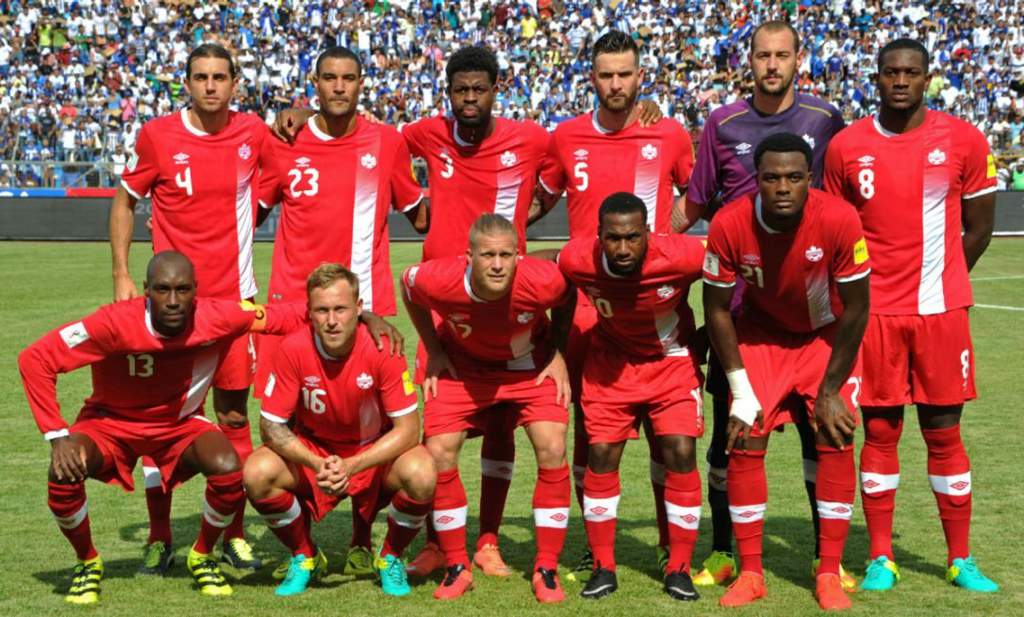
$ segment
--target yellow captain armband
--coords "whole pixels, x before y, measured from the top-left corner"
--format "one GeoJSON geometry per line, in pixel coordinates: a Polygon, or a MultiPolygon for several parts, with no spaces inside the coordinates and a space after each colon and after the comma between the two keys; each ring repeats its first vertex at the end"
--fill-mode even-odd
{"type": "Polygon", "coordinates": [[[864,264],[869,258],[867,246],[865,238],[861,238],[854,244],[853,251],[853,260],[856,265],[864,264]]]}
{"type": "Polygon", "coordinates": [[[402,378],[403,390],[405,395],[409,395],[413,393],[415,389],[412,379],[408,370],[402,372],[402,378]]]}
{"type": "Polygon", "coordinates": [[[255,332],[261,332],[265,329],[267,321],[267,315],[265,307],[260,304],[256,304],[247,300],[243,300],[238,304],[243,311],[255,313],[253,322],[250,328],[250,331],[255,332]]]}

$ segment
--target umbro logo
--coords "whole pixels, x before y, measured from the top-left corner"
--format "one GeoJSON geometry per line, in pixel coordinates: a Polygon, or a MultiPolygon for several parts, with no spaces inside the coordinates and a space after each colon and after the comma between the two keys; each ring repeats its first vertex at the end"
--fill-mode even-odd
{"type": "Polygon", "coordinates": [[[173,156],[175,163],[179,165],[188,165],[190,156],[187,153],[179,152],[173,156]]]}
{"type": "Polygon", "coordinates": [[[376,167],[377,163],[377,159],[372,154],[368,153],[362,156],[360,160],[361,166],[366,169],[372,169],[376,167]]]}
{"type": "Polygon", "coordinates": [[[446,525],[454,521],[454,517],[447,515],[443,515],[435,519],[435,523],[442,525],[446,525]]]}
{"type": "Polygon", "coordinates": [[[802,139],[809,145],[809,147],[813,149],[815,147],[816,143],[815,139],[811,136],[806,133],[802,135],[802,139]]]}
{"type": "Polygon", "coordinates": [[[294,160],[298,168],[305,168],[309,166],[311,159],[307,157],[300,157],[294,160]]]}
{"type": "Polygon", "coordinates": [[[511,167],[517,163],[518,159],[517,155],[514,152],[506,150],[501,156],[500,159],[501,164],[505,167],[511,167]]]}
{"type": "Polygon", "coordinates": [[[865,155],[857,159],[857,160],[861,167],[872,167],[875,157],[869,155],[865,155]]]}
{"type": "Polygon", "coordinates": [[[754,511],[744,511],[738,515],[739,517],[748,519],[753,517],[757,515],[758,513],[754,511]]]}
{"type": "Polygon", "coordinates": [[[961,491],[967,488],[971,483],[962,480],[957,482],[950,485],[950,488],[955,489],[953,490],[961,491]]]}
{"type": "Polygon", "coordinates": [[[601,506],[597,506],[590,509],[590,512],[597,515],[602,515],[607,512],[608,512],[608,508],[601,506]]]}
{"type": "Polygon", "coordinates": [[[871,489],[880,486],[880,484],[874,480],[869,479],[862,482],[862,486],[867,489],[871,489]]]}
{"type": "Polygon", "coordinates": [[[320,377],[316,376],[307,376],[302,379],[305,385],[310,388],[316,388],[320,386],[321,381],[320,377]]]}
{"type": "Polygon", "coordinates": [[[664,285],[657,289],[657,294],[659,298],[666,299],[670,297],[675,294],[676,288],[670,285],[664,285]]]}
{"type": "Polygon", "coordinates": [[[646,160],[652,160],[658,157],[658,148],[652,144],[648,143],[642,147],[641,152],[641,156],[646,160]]]}
{"type": "Polygon", "coordinates": [[[576,160],[584,160],[588,157],[589,153],[586,149],[581,149],[574,150],[573,155],[576,160]]]}
{"type": "Polygon", "coordinates": [[[928,154],[928,162],[932,165],[939,165],[943,164],[946,160],[946,154],[940,149],[937,148],[928,154]]]}
{"type": "Polygon", "coordinates": [[[357,386],[361,389],[366,390],[372,387],[374,382],[373,378],[368,374],[364,372],[359,375],[356,379],[357,386]]]}
{"type": "Polygon", "coordinates": [[[831,508],[831,511],[839,514],[843,514],[850,513],[851,509],[843,505],[831,508]]]}
{"type": "Polygon", "coordinates": [[[550,519],[557,522],[562,522],[568,519],[568,516],[565,514],[560,512],[550,516],[550,519]]]}
{"type": "Polygon", "coordinates": [[[689,524],[692,524],[699,520],[698,519],[697,517],[691,514],[687,514],[681,517],[683,521],[689,524]]]}
{"type": "Polygon", "coordinates": [[[749,154],[752,150],[751,144],[744,142],[735,146],[735,150],[737,155],[742,156],[749,154]]]}

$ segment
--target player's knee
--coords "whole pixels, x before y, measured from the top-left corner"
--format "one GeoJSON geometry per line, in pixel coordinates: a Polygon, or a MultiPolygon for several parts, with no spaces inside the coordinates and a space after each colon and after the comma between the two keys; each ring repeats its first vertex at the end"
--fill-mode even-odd
{"type": "Polygon", "coordinates": [[[941,429],[949,428],[959,425],[962,411],[962,405],[949,406],[918,405],[918,415],[920,428],[924,430],[941,429]]]}
{"type": "Polygon", "coordinates": [[[566,446],[564,437],[551,436],[535,444],[535,451],[538,465],[543,468],[554,468],[559,467],[566,462],[566,446]]]}
{"type": "Polygon", "coordinates": [[[247,460],[243,468],[243,481],[247,494],[258,499],[273,486],[279,470],[279,463],[271,456],[267,456],[268,449],[261,447],[254,452],[247,460]]]}
{"type": "Polygon", "coordinates": [[[433,497],[436,483],[437,473],[434,460],[424,447],[418,446],[403,455],[397,462],[401,463],[400,471],[402,488],[408,493],[410,497],[418,501],[426,501],[433,497]]]}
{"type": "Polygon", "coordinates": [[[590,445],[588,460],[588,467],[596,473],[607,473],[614,471],[618,468],[618,459],[616,452],[619,444],[598,443],[590,445]]]}
{"type": "Polygon", "coordinates": [[[426,448],[433,460],[438,471],[442,471],[451,469],[457,466],[458,458],[458,448],[448,440],[429,438],[426,441],[426,448]]]}
{"type": "Polygon", "coordinates": [[[229,447],[229,448],[206,454],[203,458],[202,462],[204,475],[209,476],[231,474],[242,470],[241,461],[234,449],[229,447]]]}
{"type": "Polygon", "coordinates": [[[696,469],[696,443],[694,438],[680,435],[674,435],[661,438],[662,451],[665,461],[666,468],[674,472],[686,473],[696,469]]]}

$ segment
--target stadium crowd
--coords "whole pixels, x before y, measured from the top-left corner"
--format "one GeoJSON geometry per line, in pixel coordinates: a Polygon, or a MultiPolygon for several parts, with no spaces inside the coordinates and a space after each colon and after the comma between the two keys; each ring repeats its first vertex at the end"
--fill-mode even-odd
{"type": "MultiPolygon", "coordinates": [[[[609,27],[631,32],[643,45],[646,74],[644,92],[669,114],[696,131],[713,109],[749,94],[752,84],[744,58],[753,23],[786,14],[802,33],[806,52],[797,86],[839,106],[848,121],[871,113],[876,94],[872,78],[874,57],[882,44],[903,35],[924,40],[934,56],[934,75],[928,92],[929,104],[970,120],[988,136],[994,150],[1017,159],[1024,121],[1024,4],[1012,1],[806,0],[777,2],[622,0],[467,0],[460,2],[402,0],[335,3],[295,0],[200,3],[186,0],[136,1],[1,0],[0,15],[0,160],[111,162],[117,174],[141,124],[184,103],[182,80],[188,49],[203,41],[220,41],[236,51],[241,70],[239,108],[262,111],[269,121],[279,107],[308,104],[314,93],[306,77],[318,50],[331,43],[357,49],[367,66],[363,105],[388,123],[399,124],[444,111],[443,79],[434,79],[446,55],[460,46],[485,43],[497,51],[503,77],[495,113],[512,118],[532,118],[549,128],[593,105],[593,92],[588,80],[590,44],[609,27]]],[[[50,184],[35,166],[16,176],[6,163],[0,170],[0,185],[50,184]]]]}

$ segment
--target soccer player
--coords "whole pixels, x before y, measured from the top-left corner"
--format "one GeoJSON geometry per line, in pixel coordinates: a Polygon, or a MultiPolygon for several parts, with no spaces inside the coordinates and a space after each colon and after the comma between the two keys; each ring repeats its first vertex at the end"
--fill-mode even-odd
{"type": "Polygon", "coordinates": [[[570,241],[557,255],[561,273],[588,296],[598,315],[583,369],[582,405],[590,452],[584,479],[583,511],[586,531],[594,562],[594,570],[581,595],[593,600],[617,591],[615,533],[620,492],[619,465],[627,438],[636,438],[639,419],[648,415],[665,463],[664,502],[668,520],[669,556],[664,572],[664,589],[676,600],[698,600],[689,573],[700,515],[701,491],[695,456],[696,438],[703,433],[701,372],[687,343],[695,330],[692,312],[686,301],[690,284],[700,277],[703,249],[700,240],[684,235],[657,235],[649,233],[648,208],[641,198],[629,193],[614,193],[601,203],[597,238],[580,237],[570,241]]]}
{"type": "Polygon", "coordinates": [[[972,490],[970,464],[959,432],[963,403],[976,397],[973,352],[967,314],[973,301],[968,273],[987,248],[993,228],[997,169],[984,136],[970,124],[925,107],[923,96],[929,82],[929,54],[921,42],[898,38],[879,51],[877,84],[881,98],[879,114],[853,124],[834,139],[826,157],[825,188],[857,206],[875,266],[871,281],[871,313],[863,345],[864,384],[861,396],[866,436],[860,459],[862,501],[870,540],[871,561],[861,588],[888,591],[899,579],[892,546],[893,513],[899,478],[898,446],[905,404],[915,403],[928,454],[928,474],[947,541],[947,581],[971,591],[996,592],[999,586],[981,573],[969,551],[969,534],[972,490]]]}
{"type": "MultiPolygon", "coordinates": [[[[702,134],[689,187],[685,215],[678,220],[681,227],[688,227],[702,217],[710,221],[720,207],[756,190],[757,182],[752,151],[763,137],[778,132],[800,134],[812,149],[811,183],[814,188],[821,188],[823,163],[829,140],[844,127],[841,114],[835,107],[816,97],[796,92],[794,80],[803,55],[799,34],[788,22],[768,21],[755,28],[750,40],[749,61],[755,85],[752,97],[718,108],[710,114],[702,134]]],[[[704,561],[702,570],[693,579],[697,585],[721,584],[736,574],[736,562],[732,553],[731,528],[726,491],[728,458],[725,452],[726,427],[728,420],[728,385],[717,358],[710,353],[707,388],[713,399],[713,432],[707,453],[708,471],[708,500],[712,515],[712,552],[704,561]]],[[[817,539],[819,524],[815,495],[815,472],[817,461],[814,431],[798,411],[796,426],[801,439],[805,484],[817,539]]],[[[855,590],[856,580],[841,569],[843,581],[848,590],[855,590]]],[[[734,297],[734,308],[742,296],[743,282],[740,278],[734,297]]]]}
{"type": "Polygon", "coordinates": [[[74,604],[98,603],[104,564],[92,542],[84,482],[89,477],[133,490],[132,471],[139,456],[151,456],[168,491],[199,472],[208,477],[199,534],[189,551],[187,565],[200,593],[214,597],[233,593],[211,554],[218,538],[238,512],[243,493],[241,463],[226,435],[203,415],[202,404],[219,365],[239,335],[256,330],[287,332],[302,326],[302,312],[289,304],[274,309],[198,296],[192,263],[179,252],[160,252],[149,261],[142,297],[106,305],[85,318],[55,329],[22,352],[18,360],[28,402],[40,431],[52,446],[47,501],[57,523],[79,557],[66,600],[74,604]],[[90,364],[94,390],[70,428],[61,416],[56,390],[57,376],[90,364]]]}
{"type": "Polygon", "coordinates": [[[740,556],[740,574],[719,602],[724,607],[743,606],[766,595],[761,559],[767,488],[764,459],[771,431],[796,420],[794,415],[806,408],[815,428],[818,459],[816,504],[821,520],[819,544],[821,561],[816,577],[816,597],[822,610],[837,610],[851,607],[838,573],[852,514],[856,481],[852,441],[856,420],[856,393],[861,384],[855,362],[868,317],[870,269],[866,242],[855,210],[843,201],[810,187],[813,156],[810,146],[794,133],[776,133],[762,140],[753,152],[759,190],[729,203],[717,214],[710,227],[704,266],[704,312],[709,335],[726,375],[731,393],[727,438],[729,507],[740,556]],[[738,277],[747,282],[735,322],[730,310],[738,277]],[[803,406],[786,405],[786,400],[801,399],[803,406]]]}
{"type": "MultiPolygon", "coordinates": [[[[153,251],[176,250],[188,255],[195,265],[199,293],[204,297],[236,301],[253,298],[258,293],[252,270],[253,206],[254,181],[264,145],[271,133],[258,115],[230,111],[229,106],[237,81],[236,67],[229,53],[217,44],[203,44],[191,51],[186,64],[185,86],[192,103],[178,112],[146,122],[138,136],[134,154],[125,169],[109,215],[115,301],[138,296],[128,268],[135,204],[146,195],[151,197],[153,251]]],[[[248,393],[255,361],[255,347],[249,333],[235,340],[214,377],[213,405],[219,425],[244,462],[252,449],[250,429],[246,416],[248,393]]],[[[165,574],[173,557],[170,521],[171,495],[163,490],[167,480],[156,477],[156,470],[143,459],[151,526],[146,558],[141,572],[165,574]]],[[[238,570],[253,570],[261,566],[244,537],[244,523],[241,511],[225,534],[222,559],[238,570]]]]}
{"type": "MultiPolygon", "coordinates": [[[[281,216],[275,241],[269,288],[269,304],[305,300],[307,275],[322,262],[348,264],[360,281],[360,299],[365,310],[384,315],[395,315],[396,307],[389,255],[388,212],[393,208],[404,213],[421,230],[426,221],[425,207],[420,207],[423,192],[412,176],[410,153],[401,136],[394,128],[361,118],[356,108],[364,78],[359,58],[347,48],[331,47],[322,52],[317,60],[312,78],[320,104],[318,113],[310,117],[292,144],[269,139],[269,151],[260,181],[260,222],[276,204],[281,203],[281,216]]],[[[345,574],[367,574],[372,572],[371,521],[363,519],[359,514],[372,513],[372,505],[365,507],[353,499],[353,533],[344,569],[345,574]]],[[[254,390],[257,396],[264,390],[281,337],[261,335],[254,390]]],[[[283,567],[274,573],[284,577],[287,570],[283,567]]]]}
{"type": "Polygon", "coordinates": [[[473,585],[466,545],[467,500],[458,470],[458,454],[468,433],[492,426],[494,415],[507,415],[511,419],[501,423],[511,434],[517,425],[523,425],[536,453],[538,473],[533,496],[533,510],[536,529],[536,553],[531,584],[538,602],[560,602],[565,598],[557,574],[558,559],[567,533],[571,487],[566,457],[567,407],[570,397],[565,365],[545,311],[565,301],[568,286],[553,263],[519,255],[520,238],[513,224],[498,214],[486,213],[471,225],[467,255],[427,261],[404,272],[403,281],[407,310],[428,352],[425,376],[425,442],[439,468],[432,520],[448,568],[444,580],[434,592],[434,598],[448,600],[462,596],[473,585]],[[431,312],[441,316],[443,326],[436,326],[431,312]]]}
{"type": "MultiPolygon", "coordinates": [[[[613,29],[600,37],[593,46],[591,82],[597,94],[599,104],[596,109],[559,125],[553,134],[549,163],[544,166],[540,180],[546,195],[542,195],[540,211],[530,215],[537,219],[556,204],[559,195],[566,192],[570,237],[591,239],[597,234],[598,210],[604,199],[615,192],[630,191],[642,199],[647,209],[647,226],[656,233],[672,232],[671,219],[680,215],[684,197],[675,198],[674,189],[685,195],[693,162],[692,140],[686,130],[673,119],[662,119],[648,126],[639,123],[640,106],[637,99],[644,76],[637,44],[630,35],[613,29]]],[[[583,478],[587,464],[588,448],[580,401],[583,361],[587,354],[590,333],[597,321],[597,313],[585,295],[580,294],[571,330],[567,358],[573,383],[575,417],[573,467],[578,499],[582,510],[583,478]]],[[[648,425],[645,429],[651,457],[651,480],[655,498],[659,536],[659,564],[664,567],[669,541],[667,520],[664,509],[664,462],[652,431],[648,425]]],[[[590,571],[593,566],[591,555],[585,555],[575,570],[590,571]]]]}
{"type": "Polygon", "coordinates": [[[327,568],[326,557],[315,547],[310,534],[311,519],[318,522],[346,496],[359,499],[359,507],[371,510],[360,514],[370,521],[379,507],[390,502],[387,534],[374,562],[385,594],[402,597],[410,592],[401,555],[422,525],[432,501],[436,476],[433,460],[420,444],[416,394],[403,358],[377,348],[365,326],[358,324],[362,307],[359,276],[338,264],[324,263],[307,277],[308,310],[312,326],[287,336],[279,345],[261,403],[261,433],[265,443],[248,459],[244,470],[246,494],[274,533],[292,553],[286,577],[275,591],[280,597],[303,593],[311,579],[321,576],[327,568]]]}

